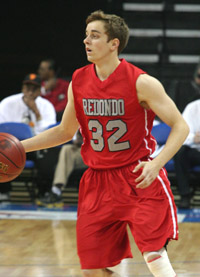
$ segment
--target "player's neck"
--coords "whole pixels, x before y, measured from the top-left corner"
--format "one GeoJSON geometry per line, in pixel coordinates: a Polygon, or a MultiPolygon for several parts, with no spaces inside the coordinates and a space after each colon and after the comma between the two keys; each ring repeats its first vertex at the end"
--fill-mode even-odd
{"type": "Polygon", "coordinates": [[[117,68],[121,61],[117,58],[113,60],[111,60],[109,61],[105,63],[106,62],[102,63],[96,63],[95,66],[96,73],[99,79],[102,81],[106,80],[115,70],[117,68]]]}

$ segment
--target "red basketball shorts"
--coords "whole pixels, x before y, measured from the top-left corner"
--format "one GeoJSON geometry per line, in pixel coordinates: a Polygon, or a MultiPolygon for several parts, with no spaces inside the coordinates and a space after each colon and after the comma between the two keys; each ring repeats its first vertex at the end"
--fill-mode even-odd
{"type": "Polygon", "coordinates": [[[80,183],[77,228],[77,241],[78,253],[82,269],[95,269],[115,266],[123,259],[132,257],[127,231],[127,226],[129,226],[135,241],[139,249],[142,253],[148,251],[155,251],[161,249],[170,239],[178,239],[178,232],[176,208],[165,169],[160,170],[160,174],[148,188],[142,189],[136,188],[135,180],[142,172],[132,173],[137,163],[120,168],[105,170],[96,170],[89,168],[84,174],[80,183]]]}

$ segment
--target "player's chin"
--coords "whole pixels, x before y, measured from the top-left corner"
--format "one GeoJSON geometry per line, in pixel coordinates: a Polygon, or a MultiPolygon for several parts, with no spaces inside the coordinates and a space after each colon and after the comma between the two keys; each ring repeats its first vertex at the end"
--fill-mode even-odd
{"type": "Polygon", "coordinates": [[[87,60],[90,62],[94,62],[95,60],[94,56],[89,53],[85,53],[87,54],[87,60]]]}
{"type": "Polygon", "coordinates": [[[90,62],[94,62],[94,60],[91,56],[87,55],[87,60],[90,62]]]}

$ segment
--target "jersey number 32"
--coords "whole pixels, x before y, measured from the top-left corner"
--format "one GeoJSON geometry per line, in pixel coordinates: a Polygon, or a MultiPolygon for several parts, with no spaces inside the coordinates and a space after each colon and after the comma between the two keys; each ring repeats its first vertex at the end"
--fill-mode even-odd
{"type": "MultiPolygon", "coordinates": [[[[106,125],[106,131],[109,132],[114,132],[108,137],[107,141],[108,147],[110,152],[114,152],[119,151],[126,150],[130,148],[130,144],[129,141],[127,141],[119,142],[119,141],[127,132],[127,124],[120,119],[116,119],[118,120],[109,120],[106,125]]],[[[105,144],[105,139],[103,136],[103,127],[101,123],[97,120],[89,120],[88,125],[89,129],[92,133],[91,145],[94,151],[100,152],[104,150],[105,144]]]]}

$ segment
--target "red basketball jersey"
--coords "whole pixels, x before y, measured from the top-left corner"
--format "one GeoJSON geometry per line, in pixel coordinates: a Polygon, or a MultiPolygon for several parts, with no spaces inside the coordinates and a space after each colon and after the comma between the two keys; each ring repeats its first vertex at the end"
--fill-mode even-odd
{"type": "Polygon", "coordinates": [[[116,69],[105,81],[101,81],[97,76],[95,72],[95,64],[88,65],[75,71],[72,78],[72,85],[77,119],[79,121],[83,138],[83,143],[81,151],[84,162],[89,166],[96,169],[115,168],[130,164],[144,157],[151,155],[155,149],[155,140],[151,135],[151,131],[155,115],[152,110],[143,109],[138,101],[136,89],[136,81],[139,75],[146,73],[123,59],[116,69]]]}

